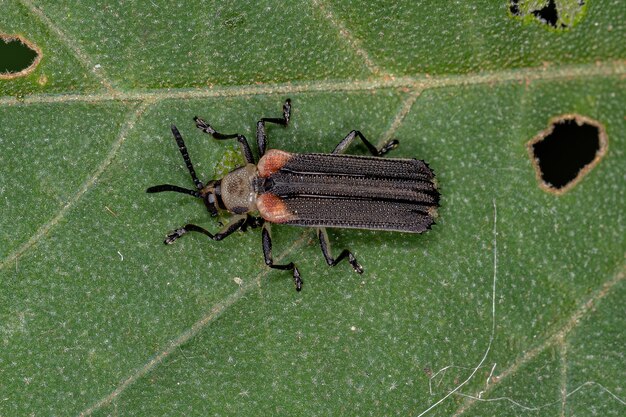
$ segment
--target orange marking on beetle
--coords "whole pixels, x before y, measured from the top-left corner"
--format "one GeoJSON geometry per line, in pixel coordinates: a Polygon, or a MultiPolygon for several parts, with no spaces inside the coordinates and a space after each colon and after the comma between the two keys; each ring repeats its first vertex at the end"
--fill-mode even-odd
{"type": "Polygon", "coordinates": [[[286,205],[282,198],[270,193],[267,193],[257,196],[257,208],[262,217],[267,221],[274,223],[283,223],[294,219],[295,217],[293,213],[288,210],[286,205]]]}
{"type": "Polygon", "coordinates": [[[278,171],[292,158],[292,154],[284,151],[275,149],[270,149],[272,150],[267,151],[263,157],[259,161],[257,165],[258,172],[260,177],[266,178],[278,171]]]}

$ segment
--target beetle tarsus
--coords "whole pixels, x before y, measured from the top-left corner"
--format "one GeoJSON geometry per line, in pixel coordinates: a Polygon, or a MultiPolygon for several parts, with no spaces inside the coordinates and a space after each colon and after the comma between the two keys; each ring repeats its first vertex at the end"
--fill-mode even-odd
{"type": "Polygon", "coordinates": [[[238,230],[242,229],[246,223],[247,217],[236,217],[219,232],[215,234],[210,233],[209,231],[199,226],[192,224],[187,224],[183,227],[175,230],[167,236],[164,242],[166,244],[171,244],[183,235],[189,232],[196,232],[201,233],[216,241],[222,240],[238,230]]]}
{"type": "Polygon", "coordinates": [[[198,128],[205,133],[210,134],[214,138],[218,140],[236,139],[240,143],[242,151],[243,156],[247,163],[255,164],[255,161],[251,149],[249,145],[245,136],[241,135],[237,133],[233,134],[223,134],[218,132],[209,124],[202,119],[196,116],[194,119],[197,128],[198,128]]]}
{"type": "Polygon", "coordinates": [[[196,125],[197,129],[198,128],[205,133],[213,135],[213,134],[218,133],[212,127],[211,125],[206,122],[202,119],[196,116],[193,120],[195,121],[196,125]]]}
{"type": "Polygon", "coordinates": [[[167,236],[164,242],[166,244],[171,244],[179,238],[185,234],[189,232],[198,232],[204,234],[210,238],[215,240],[216,235],[211,234],[209,231],[199,226],[192,224],[187,224],[181,228],[177,229],[171,233],[167,236]]]}
{"type": "Polygon", "coordinates": [[[398,147],[399,145],[399,141],[395,139],[392,139],[385,143],[379,151],[378,152],[378,156],[382,156],[388,152],[398,147]]]}
{"type": "Polygon", "coordinates": [[[321,249],[325,259],[328,265],[332,267],[336,266],[342,260],[347,257],[350,264],[353,268],[355,272],[361,274],[363,270],[362,266],[359,264],[354,256],[349,250],[345,249],[335,258],[333,258],[330,252],[330,244],[329,240],[328,235],[325,228],[319,228],[318,231],[318,237],[320,244],[321,249]]]}
{"type": "Polygon", "coordinates": [[[283,117],[285,121],[285,126],[289,124],[291,112],[291,101],[288,97],[283,105],[283,117]]]}
{"type": "Polygon", "coordinates": [[[165,244],[169,245],[173,243],[179,238],[183,235],[187,233],[187,231],[184,227],[178,229],[167,235],[166,239],[164,240],[164,244],[165,244]]]}
{"type": "Polygon", "coordinates": [[[359,264],[354,256],[351,252],[348,252],[348,260],[351,265],[356,273],[361,274],[364,272],[363,267],[359,264]]]}
{"type": "Polygon", "coordinates": [[[296,291],[301,291],[303,283],[299,272],[297,268],[295,266],[293,272],[294,283],[295,285],[296,291]]]}
{"type": "Polygon", "coordinates": [[[291,114],[291,100],[287,98],[283,106],[283,118],[263,118],[258,122],[268,122],[278,124],[286,127],[289,123],[291,114]]]}

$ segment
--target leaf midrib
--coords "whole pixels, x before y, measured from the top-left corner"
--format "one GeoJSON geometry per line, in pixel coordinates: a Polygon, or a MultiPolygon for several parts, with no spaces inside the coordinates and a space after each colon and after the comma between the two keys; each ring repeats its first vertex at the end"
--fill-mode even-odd
{"type": "Polygon", "coordinates": [[[20,97],[5,96],[0,98],[0,106],[37,103],[54,103],[120,101],[156,101],[168,99],[190,99],[224,97],[235,97],[274,94],[288,94],[322,92],[340,92],[373,90],[389,88],[407,88],[422,91],[439,88],[515,82],[526,82],[593,77],[609,77],[626,75],[626,61],[622,60],[599,61],[593,64],[565,65],[527,68],[456,75],[393,77],[383,77],[364,80],[344,80],[328,81],[320,80],[272,84],[261,84],[204,88],[172,88],[149,90],[133,90],[121,92],[104,91],[100,93],[76,94],[37,94],[20,97]]]}

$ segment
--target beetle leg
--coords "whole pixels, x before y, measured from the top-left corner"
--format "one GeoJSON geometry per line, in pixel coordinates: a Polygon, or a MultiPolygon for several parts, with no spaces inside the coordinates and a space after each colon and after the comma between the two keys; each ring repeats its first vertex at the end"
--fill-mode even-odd
{"type": "Polygon", "coordinates": [[[210,135],[214,138],[218,140],[235,139],[240,143],[243,155],[247,163],[255,163],[253,155],[250,147],[245,136],[238,134],[223,134],[218,132],[209,124],[202,119],[197,117],[193,117],[197,127],[197,128],[210,135]]]}
{"type": "Polygon", "coordinates": [[[267,144],[267,137],[265,131],[265,123],[268,122],[278,124],[283,126],[287,126],[289,124],[291,112],[291,100],[287,99],[283,106],[283,118],[263,118],[257,122],[257,130],[256,132],[257,144],[259,151],[259,157],[262,157],[265,153],[266,148],[267,144]]]}
{"type": "Polygon", "coordinates": [[[248,215],[246,219],[246,221],[241,227],[241,229],[244,233],[249,228],[255,228],[260,227],[264,224],[265,220],[262,217],[258,216],[252,216],[248,215]]]}
{"type": "Polygon", "coordinates": [[[331,153],[336,154],[343,153],[347,147],[351,144],[355,137],[359,137],[364,144],[372,155],[377,156],[382,156],[391,150],[396,148],[399,144],[398,140],[394,139],[388,141],[382,146],[380,150],[376,148],[373,144],[368,141],[360,131],[353,130],[339,143],[331,153]]]}
{"type": "Polygon", "coordinates": [[[272,252],[272,245],[269,227],[269,223],[264,223],[262,231],[262,240],[263,250],[265,262],[270,268],[282,270],[289,270],[293,271],[293,278],[296,290],[301,291],[303,282],[301,278],[298,270],[294,263],[284,264],[278,265],[273,263],[272,252]]]}
{"type": "Polygon", "coordinates": [[[186,146],[180,133],[175,125],[171,125],[171,130],[173,134],[185,163],[197,189],[201,190],[204,186],[202,182],[198,179],[193,166],[187,150],[186,146]]]}
{"type": "Polygon", "coordinates": [[[318,236],[322,252],[328,265],[332,267],[336,266],[340,261],[347,257],[348,257],[348,261],[353,268],[355,272],[361,274],[363,271],[363,269],[354,256],[351,252],[346,249],[343,250],[337,258],[333,259],[330,253],[330,245],[328,236],[325,228],[318,228],[318,236]]]}
{"type": "Polygon", "coordinates": [[[198,232],[204,234],[213,240],[219,241],[227,237],[236,231],[242,228],[242,227],[246,222],[246,217],[236,217],[221,230],[214,235],[207,230],[199,226],[192,224],[188,224],[181,228],[175,230],[167,236],[164,242],[166,244],[171,244],[183,235],[189,232],[198,232]]]}

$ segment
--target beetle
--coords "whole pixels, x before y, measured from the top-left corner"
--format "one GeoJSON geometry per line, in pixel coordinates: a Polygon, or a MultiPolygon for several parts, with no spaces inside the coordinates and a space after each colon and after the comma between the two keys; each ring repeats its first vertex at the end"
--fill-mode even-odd
{"type": "Polygon", "coordinates": [[[295,263],[275,264],[272,255],[272,243],[269,224],[273,223],[316,228],[322,253],[329,266],[334,266],[346,258],[356,273],[362,274],[363,269],[350,250],[344,249],[336,258],[332,257],[326,228],[348,228],[420,233],[430,229],[435,220],[440,197],[433,172],[423,160],[380,157],[398,146],[398,140],[389,140],[379,149],[369,142],[360,131],[354,130],[344,137],[330,154],[318,153],[292,153],[276,149],[267,150],[266,122],[287,127],[291,116],[291,99],[284,102],[282,118],[261,118],[256,124],[256,137],[260,161],[256,163],[246,137],[240,134],[225,134],[217,132],[211,125],[198,117],[194,117],[196,127],[218,140],[234,139],[238,141],[246,164],[235,169],[220,179],[212,180],[205,184],[198,179],[179,129],[172,125],[171,130],[196,189],[188,189],[166,183],[146,189],[148,193],[171,191],[190,195],[202,199],[211,216],[216,216],[220,210],[230,212],[233,216],[230,222],[215,234],[195,224],[188,224],[169,233],[163,243],[171,244],[189,231],[201,233],[216,241],[222,240],[238,230],[245,231],[249,228],[262,227],[262,244],[265,263],[271,268],[292,271],[295,288],[300,292],[303,282],[295,263]],[[344,155],[344,151],[357,137],[373,156],[344,155]]]}

